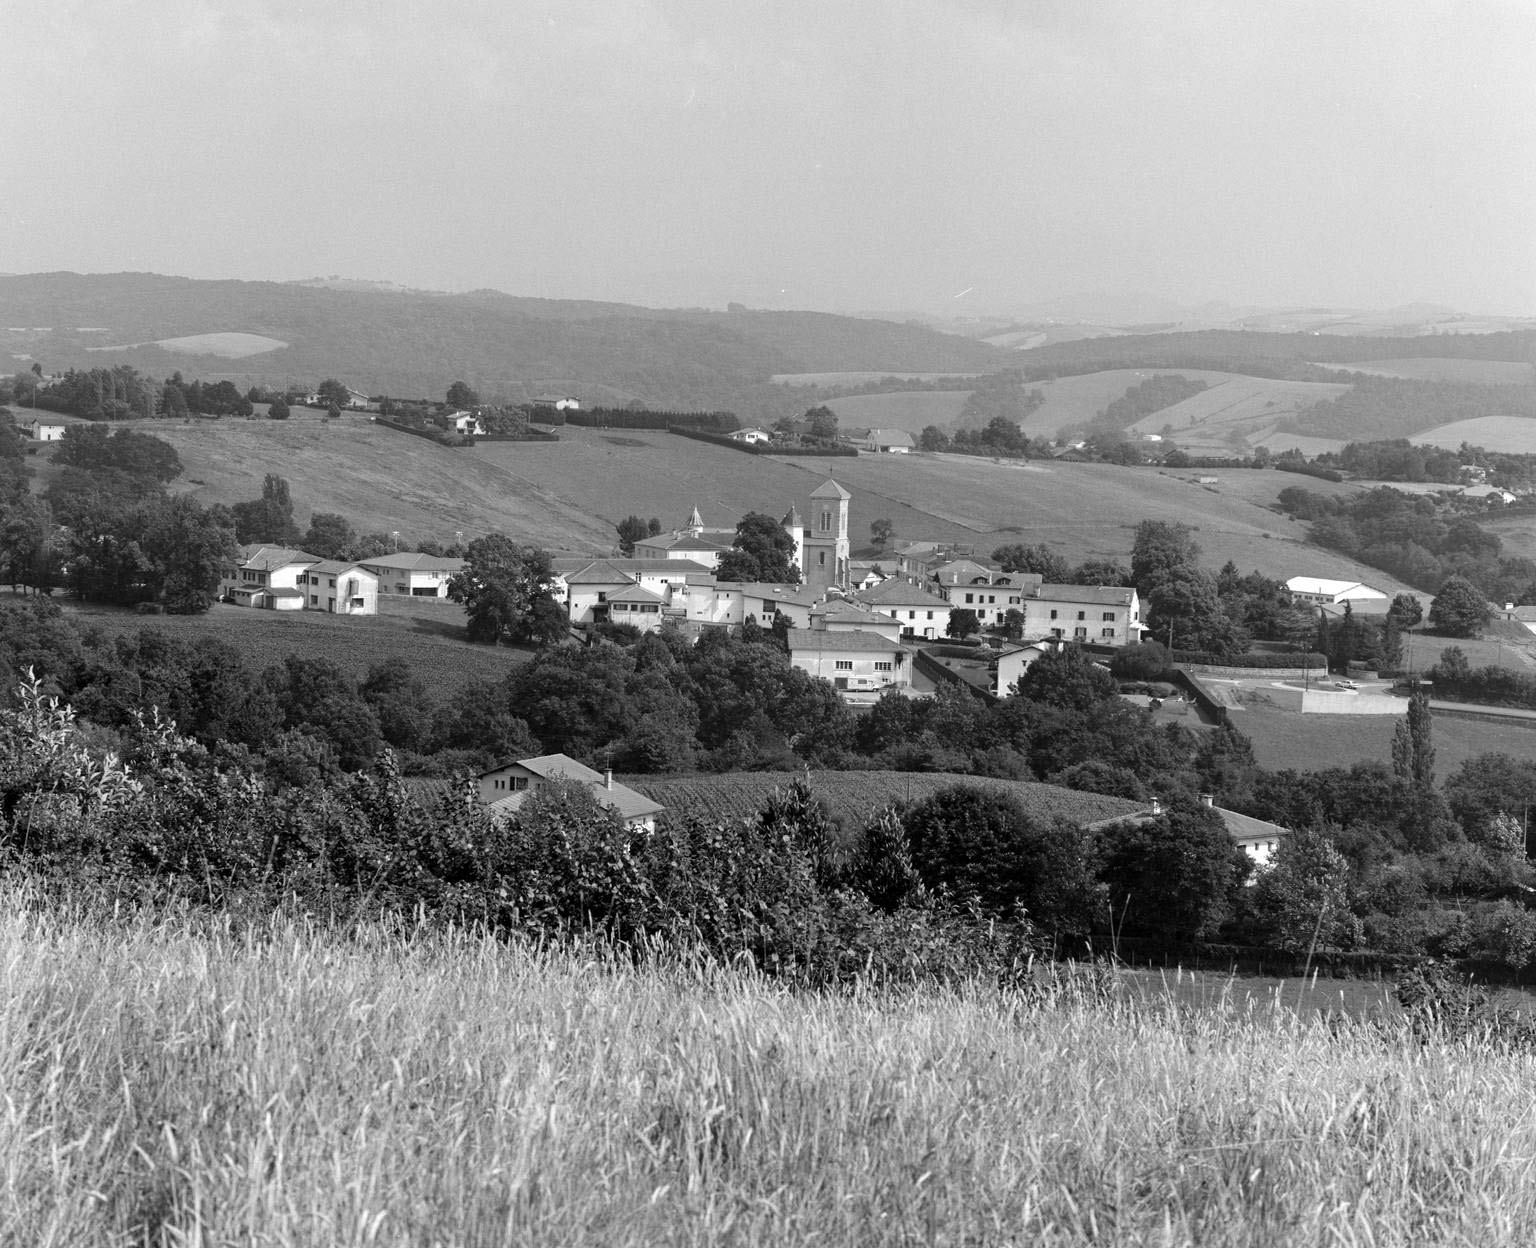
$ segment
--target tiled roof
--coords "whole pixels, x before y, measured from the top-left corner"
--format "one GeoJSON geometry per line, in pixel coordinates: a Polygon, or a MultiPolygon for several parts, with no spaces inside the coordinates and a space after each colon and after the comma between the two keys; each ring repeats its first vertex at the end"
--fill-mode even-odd
{"type": "Polygon", "coordinates": [[[1128,587],[1098,586],[1044,583],[1039,586],[1028,595],[1034,600],[1102,605],[1129,605],[1134,590],[1128,587]]]}
{"type": "Polygon", "coordinates": [[[868,589],[859,591],[854,596],[857,601],[885,606],[920,606],[928,609],[949,608],[950,604],[942,597],[899,578],[892,578],[868,589]]]}
{"type": "Polygon", "coordinates": [[[771,583],[733,582],[718,582],[720,590],[734,590],[743,594],[744,598],[784,602],[806,607],[815,606],[822,596],[817,590],[803,586],[783,585],[771,583]]]}
{"type": "Polygon", "coordinates": [[[634,578],[617,567],[612,560],[594,560],[585,565],[581,570],[568,574],[565,579],[568,585],[601,584],[613,584],[628,585],[634,583],[634,578]]]}
{"type": "Polygon", "coordinates": [[[252,544],[241,548],[241,561],[239,565],[243,569],[269,572],[296,564],[311,564],[321,562],[318,557],[296,549],[260,544],[252,544]]]}
{"type": "Polygon", "coordinates": [[[877,651],[883,653],[909,653],[908,648],[878,634],[862,630],[843,630],[831,631],[791,628],[788,633],[788,646],[792,654],[798,650],[807,652],[856,651],[860,652],[877,651]]]}
{"type": "Polygon", "coordinates": [[[400,552],[393,554],[375,557],[360,561],[369,566],[386,568],[391,570],[408,571],[436,571],[459,572],[465,567],[464,559],[429,555],[418,552],[400,552]]]}
{"type": "Polygon", "coordinates": [[[829,477],[826,481],[811,492],[810,496],[813,500],[826,498],[842,500],[847,500],[851,498],[851,494],[833,479],[833,478],[829,477]]]}
{"type": "Polygon", "coordinates": [[[711,552],[725,552],[732,548],[730,544],[713,540],[705,537],[685,533],[676,535],[663,535],[636,540],[636,548],[643,547],[658,550],[669,551],[681,549],[711,552]]]}
{"type": "Polygon", "coordinates": [[[330,575],[337,575],[362,566],[361,561],[320,560],[309,568],[309,572],[330,575]]]}
{"type": "Polygon", "coordinates": [[[613,592],[608,597],[610,602],[666,603],[666,598],[643,586],[636,585],[613,592]]]}
{"type": "MultiPolygon", "coordinates": [[[[604,775],[562,754],[554,754],[515,761],[517,765],[546,780],[565,779],[586,785],[598,801],[614,810],[622,820],[659,814],[666,808],[623,784],[613,783],[610,788],[604,775]]],[[[511,813],[516,811],[532,790],[524,790],[490,803],[489,810],[500,813],[511,813]]],[[[503,764],[481,775],[497,773],[514,764],[503,764]]]]}

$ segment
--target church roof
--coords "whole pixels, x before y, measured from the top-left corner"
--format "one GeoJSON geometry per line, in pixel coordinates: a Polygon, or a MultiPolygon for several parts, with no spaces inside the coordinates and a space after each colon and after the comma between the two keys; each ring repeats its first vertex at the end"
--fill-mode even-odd
{"type": "Polygon", "coordinates": [[[827,498],[845,501],[851,498],[850,493],[829,476],[824,483],[811,492],[810,497],[814,499],[823,499],[827,498]]]}

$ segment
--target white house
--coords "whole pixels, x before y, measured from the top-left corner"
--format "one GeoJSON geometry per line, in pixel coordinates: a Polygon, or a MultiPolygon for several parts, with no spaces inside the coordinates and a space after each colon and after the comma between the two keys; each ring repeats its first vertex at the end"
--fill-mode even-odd
{"type": "Polygon", "coordinates": [[[560,411],[581,410],[581,401],[578,397],[553,394],[536,396],[532,401],[532,407],[560,411]]]}
{"type": "Polygon", "coordinates": [[[601,774],[561,753],[505,763],[481,774],[478,779],[478,798],[497,816],[514,814],[529,794],[555,781],[570,781],[586,786],[598,802],[612,810],[628,829],[649,832],[654,831],[656,818],[665,808],[634,790],[613,781],[611,770],[601,774]]]}
{"type": "Polygon", "coordinates": [[[297,586],[306,596],[305,608],[341,614],[370,615],[377,613],[378,577],[357,561],[319,560],[300,573],[297,586]]]}
{"type": "Polygon", "coordinates": [[[772,440],[772,435],[767,431],[754,427],[733,431],[726,436],[736,442],[751,445],[769,444],[772,440]]]}
{"type": "Polygon", "coordinates": [[[889,453],[906,454],[915,450],[915,443],[910,433],[904,430],[889,428],[872,428],[864,436],[855,440],[859,447],[878,453],[889,453]]]}
{"type": "Polygon", "coordinates": [[[903,636],[931,639],[946,637],[952,607],[944,597],[900,578],[893,578],[871,588],[854,593],[853,599],[894,617],[902,624],[903,636]]]}
{"type": "Polygon", "coordinates": [[[708,569],[716,568],[722,555],[732,548],[735,536],[735,528],[710,528],[705,526],[698,508],[694,507],[684,524],[668,533],[636,540],[634,547],[634,558],[658,560],[688,559],[708,569]]]}
{"type": "Polygon", "coordinates": [[[460,434],[473,435],[484,435],[486,431],[482,425],[477,414],[471,411],[462,410],[449,413],[445,418],[449,426],[460,434]]]}
{"type": "Polygon", "coordinates": [[[293,549],[257,544],[241,547],[237,562],[221,571],[219,596],[236,604],[276,610],[302,610],[307,603],[308,589],[299,587],[301,578],[306,578],[310,567],[322,562],[318,557],[293,549]]]}
{"type": "Polygon", "coordinates": [[[1132,587],[1092,586],[1045,583],[1024,594],[1021,605],[1025,615],[1024,634],[1032,638],[1053,638],[1110,646],[1122,646],[1141,642],[1143,632],[1138,592],[1132,587]]]}
{"type": "Polygon", "coordinates": [[[61,441],[66,427],[62,424],[53,424],[34,419],[25,426],[34,440],[41,442],[61,441]]]}
{"type": "Polygon", "coordinates": [[[831,600],[810,608],[810,626],[813,630],[830,631],[863,631],[876,634],[893,643],[901,639],[902,623],[892,615],[876,610],[864,604],[846,600],[831,600]]]}
{"type": "Polygon", "coordinates": [[[787,634],[791,664],[809,674],[829,680],[845,698],[852,694],[876,695],[889,688],[910,689],[912,668],[909,648],[876,633],[862,630],[823,630],[794,628],[787,634]]]}
{"type": "Polygon", "coordinates": [[[1357,606],[1366,603],[1389,603],[1389,596],[1384,592],[1359,582],[1297,576],[1289,579],[1285,584],[1296,601],[1320,606],[1341,605],[1347,601],[1357,606]]]}
{"type": "Polygon", "coordinates": [[[999,653],[995,665],[993,692],[998,697],[1009,697],[1014,687],[1036,660],[1058,648],[1055,640],[1043,640],[1009,647],[999,653]]]}
{"type": "Polygon", "coordinates": [[[462,559],[429,555],[418,552],[400,552],[394,554],[372,557],[363,562],[363,566],[378,579],[378,593],[422,597],[445,598],[448,592],[448,584],[453,575],[463,570],[466,562],[462,559]]]}

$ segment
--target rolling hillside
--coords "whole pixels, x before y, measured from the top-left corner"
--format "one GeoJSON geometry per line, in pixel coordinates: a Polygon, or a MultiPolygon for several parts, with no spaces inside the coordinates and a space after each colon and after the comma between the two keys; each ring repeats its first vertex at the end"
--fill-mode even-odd
{"type": "Polygon", "coordinates": [[[1376,375],[1417,380],[1468,382],[1493,385],[1530,383],[1533,378],[1533,365],[1527,362],[1437,357],[1398,359],[1379,359],[1348,363],[1342,366],[1352,371],[1376,375]]]}
{"type": "Polygon", "coordinates": [[[971,391],[914,391],[852,396],[828,400],[826,404],[837,414],[840,426],[844,428],[873,427],[903,429],[915,435],[928,425],[948,426],[956,421],[971,391]]]}
{"type": "Polygon", "coordinates": [[[1175,373],[1193,380],[1203,380],[1212,385],[1235,379],[1235,374],[1199,369],[1148,369],[1116,368],[1030,383],[1027,388],[1039,390],[1045,397],[1044,403],[1019,424],[1031,436],[1054,439],[1063,430],[1084,425],[1091,421],[1111,402],[1122,397],[1128,388],[1146,381],[1156,373],[1175,373]]]}
{"type": "Polygon", "coordinates": [[[1193,455],[1222,456],[1240,453],[1275,436],[1278,422],[1315,402],[1336,397],[1349,389],[1348,384],[1305,382],[1234,376],[1215,381],[1213,374],[1204,376],[1211,382],[1207,390],[1153,414],[1130,427],[1135,433],[1159,433],[1171,428],[1176,444],[1193,455]]]}
{"type": "Polygon", "coordinates": [[[1493,451],[1528,454],[1536,453],[1536,419],[1514,416],[1496,416],[1457,421],[1413,435],[1409,440],[1416,444],[1436,446],[1455,451],[1465,442],[1493,451]]]}
{"type": "Polygon", "coordinates": [[[794,410],[796,398],[769,384],[772,374],[833,370],[974,372],[992,370],[1007,356],[984,344],[913,325],[811,312],[664,310],[617,304],[519,298],[494,292],[454,295],[318,287],[307,284],[195,280],[147,274],[83,275],[59,273],[0,277],[0,368],[26,367],[34,359],[50,371],[127,363],[160,378],[178,370],[207,379],[231,378],[239,384],[309,384],[332,375],[367,393],[404,397],[439,396],[460,377],[489,397],[522,400],[555,383],[594,389],[607,402],[638,399],[655,406],[732,409],[756,419],[764,412],[794,410]]]}
{"type": "MultiPolygon", "coordinates": [[[[1008,541],[1045,542],[1074,563],[1090,557],[1128,559],[1136,524],[1144,518],[1190,523],[1211,567],[1229,560],[1282,577],[1305,574],[1367,579],[1383,588],[1403,589],[1379,573],[1302,541],[1303,526],[1268,509],[1280,489],[1296,480],[1275,472],[1231,471],[1212,487],[1194,484],[1193,474],[1082,464],[1005,461],[954,455],[872,456],[831,460],[758,456],[650,431],[563,430],[558,444],[490,443],[453,451],[350,415],[332,423],[313,417],[280,422],[233,420],[200,423],[146,422],[145,427],[175,445],[187,469],[175,488],[193,490],[204,503],[257,497],[267,471],[288,477],[301,525],[312,510],[341,512],[361,531],[400,531],[403,541],[500,531],[558,552],[605,553],[614,546],[613,523],[631,513],[657,518],[670,529],[696,504],[709,525],[732,526],[748,509],[781,516],[793,502],[801,506],[830,469],[852,493],[851,534],[855,548],[865,544],[872,520],[889,517],[901,539],[934,538],[969,544],[983,554],[1008,541]]],[[[1355,488],[1308,479],[1308,489],[1345,492],[1355,488]]]]}

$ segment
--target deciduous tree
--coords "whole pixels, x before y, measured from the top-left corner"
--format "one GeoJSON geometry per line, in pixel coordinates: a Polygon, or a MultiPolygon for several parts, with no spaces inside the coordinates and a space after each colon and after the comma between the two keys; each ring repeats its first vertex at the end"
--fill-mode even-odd
{"type": "Polygon", "coordinates": [[[450,580],[449,597],[466,605],[468,639],[484,643],[553,641],[554,616],[540,609],[541,602],[553,602],[553,573],[547,552],[519,544],[504,535],[494,534],[472,540],[466,553],[466,567],[450,580]]]}

